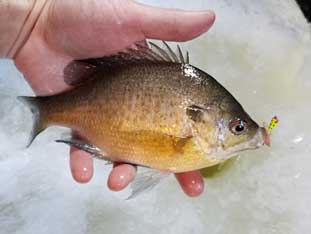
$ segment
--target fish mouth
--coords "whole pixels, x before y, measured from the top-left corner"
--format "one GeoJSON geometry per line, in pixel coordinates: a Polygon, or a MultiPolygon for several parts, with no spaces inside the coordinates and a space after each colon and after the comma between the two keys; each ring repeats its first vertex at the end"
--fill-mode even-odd
{"type": "Polygon", "coordinates": [[[270,135],[267,130],[263,127],[259,127],[258,131],[257,132],[253,138],[250,142],[251,149],[252,148],[258,148],[264,145],[266,145],[270,147],[271,143],[270,139],[270,135]]]}
{"type": "Polygon", "coordinates": [[[266,145],[270,147],[271,146],[270,135],[266,129],[262,127],[259,129],[261,129],[261,133],[263,138],[264,145],[266,145]]]}

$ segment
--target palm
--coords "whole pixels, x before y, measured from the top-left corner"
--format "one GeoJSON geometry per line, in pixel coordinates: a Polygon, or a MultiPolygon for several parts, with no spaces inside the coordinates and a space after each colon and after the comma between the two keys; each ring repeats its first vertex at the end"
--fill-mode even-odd
{"type": "Polygon", "coordinates": [[[50,94],[64,90],[67,86],[63,82],[62,72],[67,63],[73,59],[81,58],[102,56],[116,52],[125,48],[140,40],[144,40],[145,36],[139,29],[132,15],[127,16],[123,13],[129,1],[122,1],[121,8],[116,5],[117,1],[87,1],[80,1],[80,4],[75,1],[60,1],[56,0],[44,9],[38,22],[27,42],[16,58],[16,65],[24,74],[26,78],[37,94],[50,94]],[[107,13],[103,14],[98,7],[90,9],[96,3],[107,9],[107,13]],[[86,4],[82,14],[81,12],[81,4],[86,4]],[[73,5],[80,6],[72,8],[73,5]]]}
{"type": "MultiPolygon", "coordinates": [[[[187,40],[197,36],[208,29],[212,24],[214,20],[214,15],[209,12],[186,12],[174,10],[167,10],[145,6],[129,0],[69,0],[65,1],[57,0],[49,1],[43,10],[28,39],[21,49],[15,57],[15,63],[18,68],[24,75],[36,94],[43,95],[49,95],[63,91],[69,88],[65,83],[63,79],[63,69],[71,60],[101,56],[114,53],[132,45],[134,43],[149,38],[180,41],[187,40]]],[[[91,168],[90,157],[78,151],[77,158],[71,161],[73,170],[79,170],[83,175],[87,163],[91,168]],[[86,157],[82,161],[81,157],[86,157]]],[[[73,173],[74,177],[81,182],[82,177],[73,173]]],[[[94,169],[90,168],[91,174],[86,176],[90,178],[94,169]]]]}

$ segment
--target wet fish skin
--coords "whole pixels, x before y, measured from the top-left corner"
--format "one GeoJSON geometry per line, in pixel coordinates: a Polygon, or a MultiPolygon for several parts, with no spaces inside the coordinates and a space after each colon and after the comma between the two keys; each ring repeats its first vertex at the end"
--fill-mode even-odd
{"type": "Polygon", "coordinates": [[[37,97],[34,101],[40,115],[40,126],[41,130],[53,125],[59,125],[69,127],[83,137],[86,142],[99,148],[113,161],[127,162],[173,172],[179,172],[195,170],[217,164],[222,162],[241,150],[256,148],[264,143],[264,135],[261,128],[251,119],[234,97],[211,76],[197,68],[188,64],[170,61],[152,60],[144,55],[132,58],[130,53],[122,56],[115,56],[94,60],[77,61],[70,64],[78,67],[89,66],[91,69],[86,80],[70,91],[50,97],[37,97]],[[229,127],[233,120],[242,120],[246,129],[243,134],[233,134],[229,127]]]}

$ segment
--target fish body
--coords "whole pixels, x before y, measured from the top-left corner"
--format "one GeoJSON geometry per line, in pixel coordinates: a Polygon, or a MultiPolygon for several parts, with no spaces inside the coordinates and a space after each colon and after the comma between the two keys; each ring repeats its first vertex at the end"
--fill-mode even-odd
{"type": "Polygon", "coordinates": [[[77,87],[67,92],[49,97],[23,98],[32,105],[37,117],[35,134],[50,126],[56,125],[68,127],[81,136],[86,145],[97,147],[96,156],[119,162],[126,162],[172,172],[180,172],[196,170],[220,163],[243,150],[257,148],[264,144],[267,135],[265,129],[261,128],[253,121],[234,97],[211,76],[199,69],[187,63],[180,52],[179,55],[157,48],[157,52],[147,47],[140,47],[134,50],[105,58],[76,61],[68,65],[64,72],[66,78],[75,82],[81,70],[87,71],[83,75],[87,77],[79,77],[77,87]]]}

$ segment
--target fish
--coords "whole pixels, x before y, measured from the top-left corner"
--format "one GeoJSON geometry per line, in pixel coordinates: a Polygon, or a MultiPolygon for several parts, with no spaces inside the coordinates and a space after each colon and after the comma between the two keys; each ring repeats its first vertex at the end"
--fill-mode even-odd
{"type": "Polygon", "coordinates": [[[161,172],[176,173],[191,171],[213,166],[221,163],[245,150],[256,149],[270,142],[269,135],[266,129],[258,125],[243,108],[239,102],[215,79],[209,74],[190,64],[188,51],[185,55],[177,44],[177,52],[173,51],[167,43],[163,41],[164,49],[151,41],[146,44],[137,43],[135,46],[113,55],[103,57],[71,61],[64,70],[64,81],[71,86],[71,90],[51,96],[25,97],[19,97],[30,109],[34,117],[34,124],[30,144],[40,132],[51,126],[62,126],[70,128],[74,133],[70,139],[61,139],[56,141],[76,147],[89,153],[97,158],[111,161],[128,163],[154,169],[161,172]]]}

